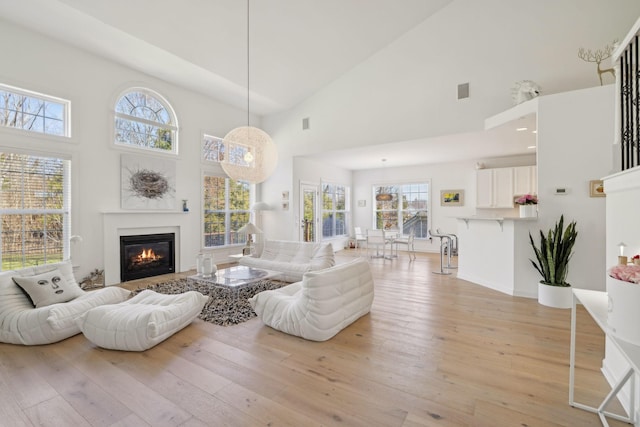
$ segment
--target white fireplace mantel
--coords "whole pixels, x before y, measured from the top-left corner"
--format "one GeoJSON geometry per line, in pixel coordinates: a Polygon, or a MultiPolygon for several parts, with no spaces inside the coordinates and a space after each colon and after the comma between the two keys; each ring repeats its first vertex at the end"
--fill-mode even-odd
{"type": "Polygon", "coordinates": [[[187,242],[195,237],[189,235],[188,221],[192,220],[190,212],[176,211],[132,211],[118,210],[102,212],[103,220],[105,285],[112,285],[120,283],[120,236],[140,234],[169,233],[175,233],[175,256],[176,272],[181,272],[189,270],[188,260],[194,259],[195,254],[189,255],[187,242]]]}

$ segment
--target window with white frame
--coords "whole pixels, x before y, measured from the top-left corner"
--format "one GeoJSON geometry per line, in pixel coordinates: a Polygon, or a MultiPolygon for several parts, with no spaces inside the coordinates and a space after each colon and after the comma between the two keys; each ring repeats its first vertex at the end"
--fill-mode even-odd
{"type": "Polygon", "coordinates": [[[203,160],[210,162],[220,163],[225,160],[225,147],[223,141],[223,139],[205,134],[203,138],[202,147],[202,156],[203,160]]]}
{"type": "Polygon", "coordinates": [[[70,101],[9,86],[0,84],[0,125],[12,128],[49,135],[70,137],[70,101]]]}
{"type": "Polygon", "coordinates": [[[205,174],[203,184],[204,216],[204,247],[216,247],[246,243],[246,235],[238,233],[239,229],[250,221],[250,204],[253,199],[253,186],[246,182],[236,181],[226,177],[205,174]]]}
{"type": "Polygon", "coordinates": [[[70,258],[68,239],[70,228],[70,174],[71,162],[67,159],[4,152],[0,152],[0,169],[2,188],[0,193],[1,259],[2,271],[56,262],[70,258]]]}
{"type": "Polygon", "coordinates": [[[401,234],[408,235],[413,228],[415,238],[428,238],[428,233],[429,182],[422,183],[377,185],[372,188],[375,202],[374,219],[376,229],[398,229],[401,234]]]}
{"type": "Polygon", "coordinates": [[[115,106],[115,144],[142,149],[177,154],[177,119],[169,103],[160,95],[147,89],[137,88],[129,90],[119,97],[115,106]]]}
{"type": "Polygon", "coordinates": [[[322,228],[323,238],[328,238],[347,235],[349,230],[348,223],[349,212],[348,197],[348,186],[326,183],[322,183],[322,228]]]}
{"type": "Polygon", "coordinates": [[[221,138],[205,134],[203,138],[202,153],[203,159],[208,162],[220,163],[225,162],[239,166],[250,167],[253,159],[253,154],[249,146],[237,143],[226,142],[221,138]]]}

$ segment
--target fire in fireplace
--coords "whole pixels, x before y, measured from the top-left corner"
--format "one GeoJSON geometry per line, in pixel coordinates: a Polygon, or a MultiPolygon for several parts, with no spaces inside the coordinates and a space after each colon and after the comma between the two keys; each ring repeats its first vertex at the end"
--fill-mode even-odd
{"type": "Polygon", "coordinates": [[[174,233],[167,233],[165,234],[133,235],[120,237],[120,261],[121,278],[121,282],[175,272],[175,237],[174,233]]]}

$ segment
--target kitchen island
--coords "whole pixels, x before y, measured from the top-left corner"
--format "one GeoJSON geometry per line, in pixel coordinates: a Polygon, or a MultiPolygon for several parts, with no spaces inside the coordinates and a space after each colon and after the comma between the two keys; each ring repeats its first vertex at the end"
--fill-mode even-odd
{"type": "Polygon", "coordinates": [[[460,244],[460,250],[458,256],[458,272],[457,277],[510,295],[537,298],[537,285],[541,277],[531,264],[529,258],[536,258],[529,242],[529,230],[537,240],[538,228],[538,218],[498,217],[485,216],[470,216],[457,218],[457,234],[460,244]]]}

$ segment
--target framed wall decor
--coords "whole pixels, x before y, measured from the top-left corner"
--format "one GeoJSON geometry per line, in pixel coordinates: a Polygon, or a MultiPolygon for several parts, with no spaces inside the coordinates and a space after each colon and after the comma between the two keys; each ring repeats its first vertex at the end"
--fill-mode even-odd
{"type": "Polygon", "coordinates": [[[440,196],[441,206],[464,206],[464,190],[460,189],[454,190],[441,190],[440,196]]]}
{"type": "Polygon", "coordinates": [[[121,158],[121,203],[122,209],[176,209],[175,183],[176,179],[176,161],[163,159],[123,154],[121,158]]]}
{"type": "Polygon", "coordinates": [[[605,197],[606,195],[604,191],[603,181],[601,180],[591,180],[589,186],[589,193],[590,197],[605,197]]]}

